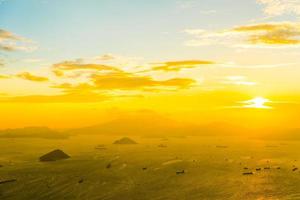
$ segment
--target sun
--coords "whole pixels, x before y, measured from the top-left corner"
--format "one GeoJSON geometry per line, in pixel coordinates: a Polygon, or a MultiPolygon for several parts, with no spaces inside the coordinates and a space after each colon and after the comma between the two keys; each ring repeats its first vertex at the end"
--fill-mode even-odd
{"type": "Polygon", "coordinates": [[[249,108],[255,108],[266,109],[270,109],[273,108],[264,104],[271,102],[270,100],[263,97],[255,97],[255,98],[242,102],[245,103],[244,107],[249,108]]]}

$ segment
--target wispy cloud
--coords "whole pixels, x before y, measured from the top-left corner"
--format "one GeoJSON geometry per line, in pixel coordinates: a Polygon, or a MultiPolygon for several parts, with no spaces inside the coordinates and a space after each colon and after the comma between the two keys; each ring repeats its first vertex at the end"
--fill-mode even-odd
{"type": "Polygon", "coordinates": [[[229,76],[225,77],[223,81],[220,81],[224,84],[242,85],[247,86],[253,86],[257,84],[256,82],[250,81],[246,78],[248,77],[242,76],[229,76]]]}
{"type": "Polygon", "coordinates": [[[1,29],[0,30],[0,50],[5,51],[9,51],[7,52],[14,51],[32,51],[36,49],[37,47],[33,45],[33,42],[28,39],[18,36],[8,31],[1,29]]]}
{"type": "Polygon", "coordinates": [[[204,10],[200,11],[200,13],[205,15],[209,15],[217,13],[217,11],[212,9],[210,10],[204,10]]]}
{"type": "MultiPolygon", "coordinates": [[[[65,61],[54,64],[51,66],[50,70],[56,74],[56,77],[52,77],[51,82],[48,77],[37,75],[30,72],[26,72],[18,73],[13,75],[0,77],[1,78],[11,78],[16,77],[25,80],[36,82],[37,84],[47,82],[51,84],[50,86],[44,85],[46,88],[50,89],[55,93],[47,95],[42,94],[19,96],[14,95],[5,97],[0,99],[1,102],[26,102],[31,103],[66,102],[98,102],[113,98],[140,96],[146,93],[183,90],[188,89],[196,85],[196,81],[194,79],[182,77],[162,78],[163,77],[157,78],[142,72],[135,72],[131,70],[125,70],[114,66],[98,63],[86,63],[82,60],[77,60],[73,61],[65,61]],[[78,76],[75,74],[77,73],[81,74],[78,76]]],[[[178,68],[204,64],[213,64],[209,61],[191,60],[185,61],[175,61],[159,63],[161,65],[178,68]]],[[[108,57],[104,56],[104,61],[114,59],[113,57],[108,57]]]]}
{"type": "Polygon", "coordinates": [[[285,14],[291,14],[300,15],[300,0],[257,0],[257,2],[265,6],[264,11],[265,14],[269,16],[277,16],[285,14]]]}
{"type": "Polygon", "coordinates": [[[5,63],[4,59],[1,59],[0,57],[0,67],[2,67],[6,64],[5,63]]]}
{"type": "Polygon", "coordinates": [[[259,24],[243,26],[238,27],[234,29],[232,31],[244,33],[249,33],[249,35],[247,41],[251,44],[256,44],[277,45],[296,45],[300,44],[300,23],[293,23],[286,22],[282,23],[275,23],[259,24]]]}
{"type": "Polygon", "coordinates": [[[200,29],[189,29],[185,30],[186,33],[193,36],[194,39],[187,41],[186,45],[189,46],[214,45],[224,45],[240,47],[294,47],[300,45],[300,23],[286,22],[282,22],[278,23],[266,23],[247,25],[235,27],[231,29],[227,30],[215,31],[208,31],[200,29]]]}
{"type": "Polygon", "coordinates": [[[94,75],[91,77],[95,87],[98,89],[113,90],[137,90],[150,89],[170,87],[181,88],[188,88],[193,84],[196,82],[192,79],[186,78],[175,78],[163,80],[156,80],[149,76],[142,76],[124,72],[120,72],[118,73],[112,73],[100,75],[94,75]]]}
{"type": "Polygon", "coordinates": [[[66,102],[71,103],[75,103],[96,102],[100,102],[108,99],[108,97],[107,96],[95,93],[66,93],[68,94],[48,95],[32,95],[22,96],[4,97],[0,99],[0,102],[21,103],[64,103],[66,102]]]}
{"type": "Polygon", "coordinates": [[[65,61],[53,65],[52,70],[55,74],[57,76],[63,76],[65,72],[70,71],[82,71],[86,70],[101,71],[120,71],[117,67],[101,64],[87,63],[83,63],[80,61],[65,61]]]}
{"type": "Polygon", "coordinates": [[[4,75],[0,75],[0,79],[6,79],[10,78],[10,76],[4,75]]]}
{"type": "Polygon", "coordinates": [[[108,61],[113,60],[117,58],[115,55],[111,54],[103,54],[105,55],[96,56],[95,59],[97,60],[104,61],[108,61]]]}
{"type": "Polygon", "coordinates": [[[144,76],[132,73],[126,72],[109,72],[111,73],[97,74],[91,74],[88,80],[80,83],[74,83],[66,82],[61,84],[53,85],[52,88],[60,89],[65,93],[73,93],[106,92],[119,91],[117,92],[126,91],[134,91],[139,92],[144,91],[148,92],[155,91],[155,92],[168,90],[169,89],[186,89],[192,87],[196,82],[195,80],[188,78],[173,78],[161,80],[157,80],[149,76],[144,75],[144,76]]]}
{"type": "Polygon", "coordinates": [[[192,68],[194,68],[201,65],[211,65],[216,63],[214,61],[198,60],[184,60],[182,61],[171,61],[162,63],[158,63],[158,65],[153,67],[152,70],[157,71],[161,70],[162,71],[179,71],[183,69],[192,68]]]}
{"type": "Polygon", "coordinates": [[[26,80],[30,81],[41,82],[45,82],[50,80],[47,77],[39,76],[34,75],[28,72],[22,72],[24,73],[17,74],[16,77],[26,80]]]}
{"type": "Polygon", "coordinates": [[[268,69],[272,70],[274,68],[288,67],[295,66],[295,67],[299,65],[300,63],[294,62],[296,63],[285,63],[269,64],[264,64],[248,65],[241,65],[234,63],[226,63],[219,65],[220,67],[231,68],[249,69],[268,69]]]}
{"type": "MultiPolygon", "coordinates": [[[[59,94],[49,95],[37,95],[15,96],[10,96],[1,98],[0,102],[14,102],[39,103],[43,103],[70,102],[78,103],[82,102],[99,102],[107,100],[113,98],[123,97],[121,93],[110,93],[116,91],[137,91],[154,92],[163,91],[169,88],[180,89],[185,89],[190,87],[196,82],[192,79],[186,78],[176,78],[161,80],[156,80],[149,76],[140,76],[133,74],[125,72],[112,72],[107,74],[95,74],[91,76],[89,81],[81,83],[76,84],[72,83],[66,83],[55,85],[53,85],[50,87],[61,90],[59,94]]],[[[44,77],[34,76],[28,73],[17,74],[18,77],[28,80],[41,82],[48,80],[44,77]]]]}
{"type": "MultiPolygon", "coordinates": [[[[60,86],[55,86],[55,88],[59,88],[67,91],[80,89],[81,90],[83,89],[100,90],[147,90],[171,88],[187,88],[191,86],[195,83],[195,80],[188,78],[180,78],[178,77],[161,80],[156,80],[151,76],[147,75],[143,75],[143,72],[134,72],[131,70],[125,70],[118,67],[113,66],[104,64],[96,63],[84,63],[81,60],[77,61],[66,61],[52,65],[52,71],[59,77],[64,78],[64,74],[68,72],[84,72],[85,76],[84,84],[75,85],[68,83],[58,85],[60,86]]],[[[197,66],[195,65],[213,64],[213,61],[189,60],[184,61],[173,61],[162,63],[158,63],[160,64],[147,71],[157,70],[172,71],[177,71],[183,68],[189,68],[197,66]]],[[[109,56],[109,60],[114,58],[109,56]]],[[[79,76],[71,76],[74,78],[79,76]]],[[[105,58],[106,61],[106,55],[105,58]]]]}

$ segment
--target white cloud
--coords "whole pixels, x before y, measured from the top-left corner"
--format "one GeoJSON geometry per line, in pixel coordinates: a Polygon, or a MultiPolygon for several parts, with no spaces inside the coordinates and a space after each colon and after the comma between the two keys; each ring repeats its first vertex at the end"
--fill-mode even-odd
{"type": "Polygon", "coordinates": [[[216,10],[203,10],[199,12],[202,14],[207,15],[218,13],[217,12],[216,10]]]}
{"type": "Polygon", "coordinates": [[[215,45],[229,45],[235,43],[236,43],[237,40],[241,42],[242,40],[242,34],[240,33],[233,32],[229,30],[227,31],[211,31],[200,29],[188,29],[184,30],[184,32],[192,36],[194,38],[187,41],[186,41],[185,45],[188,46],[196,46],[215,45]]]}
{"type": "Polygon", "coordinates": [[[264,13],[270,16],[279,16],[285,14],[291,14],[300,15],[300,0],[257,0],[257,2],[265,6],[264,11],[264,13]]]}
{"type": "Polygon", "coordinates": [[[223,82],[225,84],[241,85],[249,86],[253,86],[257,84],[256,82],[251,81],[247,80],[247,77],[243,76],[227,76],[223,82]]]}

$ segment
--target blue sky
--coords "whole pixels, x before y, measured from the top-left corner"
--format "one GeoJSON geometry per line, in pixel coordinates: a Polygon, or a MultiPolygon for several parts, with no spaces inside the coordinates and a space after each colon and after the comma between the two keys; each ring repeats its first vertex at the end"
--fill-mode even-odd
{"type": "MultiPolygon", "coordinates": [[[[11,31],[19,35],[29,38],[38,44],[40,50],[29,56],[44,57],[52,61],[70,58],[76,58],[98,54],[110,53],[114,53],[131,56],[137,56],[154,60],[192,57],[196,57],[200,54],[207,58],[215,56],[206,53],[207,49],[188,48],[183,45],[187,36],[181,31],[191,28],[214,29],[222,29],[247,22],[262,15],[258,5],[253,0],[241,1],[226,0],[194,1],[182,1],[166,0],[160,1],[156,0],[152,1],[132,1],[90,0],[86,1],[80,0],[76,1],[66,0],[62,1],[58,0],[30,0],[26,1],[18,0],[7,0],[2,3],[0,7],[0,26],[4,29],[11,31]]],[[[214,52],[214,47],[210,49],[214,52]]]]}
{"type": "MultiPolygon", "coordinates": [[[[133,66],[124,66],[124,60],[141,59],[134,67],[144,70],[151,64],[161,62],[187,60],[208,60],[218,64],[212,68],[197,68],[198,71],[180,70],[180,76],[188,76],[198,80],[204,80],[203,74],[207,74],[206,79],[213,79],[216,73],[224,74],[224,67],[242,67],[253,66],[259,68],[266,66],[287,65],[291,68],[299,62],[299,44],[298,21],[300,14],[298,7],[300,4],[299,0],[244,0],[240,1],[232,0],[129,0],[75,0],[2,0],[0,6],[0,29],[19,38],[19,40],[0,38],[0,45],[8,45],[20,50],[12,51],[0,51],[0,63],[6,66],[0,68],[0,73],[14,77],[14,74],[25,72],[37,73],[46,76],[54,76],[51,72],[53,65],[66,61],[73,61],[78,59],[91,61],[93,57],[109,54],[122,58],[123,62],[109,63],[128,69],[133,66]],[[243,28],[239,32],[234,28],[243,28]],[[271,25],[274,29],[268,29],[271,25]]],[[[159,74],[155,71],[151,75],[159,78],[166,77],[177,77],[174,73],[159,74]]],[[[271,74],[276,77],[280,74],[280,70],[274,69],[271,74]]],[[[12,85],[11,80],[0,80],[5,82],[12,85]]],[[[270,75],[270,72],[263,72],[264,76],[270,75]]],[[[234,76],[241,75],[231,70],[234,76]]],[[[241,73],[244,77],[247,73],[241,73]]],[[[260,76],[258,72],[255,77],[260,76]]]]}

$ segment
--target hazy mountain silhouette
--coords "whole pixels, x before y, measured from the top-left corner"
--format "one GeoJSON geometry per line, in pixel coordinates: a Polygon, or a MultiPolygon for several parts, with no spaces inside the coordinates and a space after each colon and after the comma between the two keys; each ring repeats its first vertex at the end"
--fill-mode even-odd
{"type": "Polygon", "coordinates": [[[238,130],[241,131],[241,127],[236,127],[232,125],[222,122],[217,122],[205,125],[198,125],[189,123],[179,122],[165,117],[158,114],[154,112],[147,112],[143,113],[138,113],[126,115],[108,122],[92,126],[69,130],[68,133],[73,134],[99,134],[120,135],[124,135],[155,136],[175,136],[201,135],[205,136],[226,135],[234,135],[238,130]]]}
{"type": "Polygon", "coordinates": [[[273,129],[268,131],[267,134],[262,135],[259,139],[274,140],[300,140],[300,128],[292,128],[290,129],[273,129]]]}
{"type": "Polygon", "coordinates": [[[0,138],[33,138],[52,139],[64,139],[68,138],[68,134],[59,132],[48,128],[46,127],[26,127],[24,128],[8,129],[4,130],[0,130],[0,138]]]}

